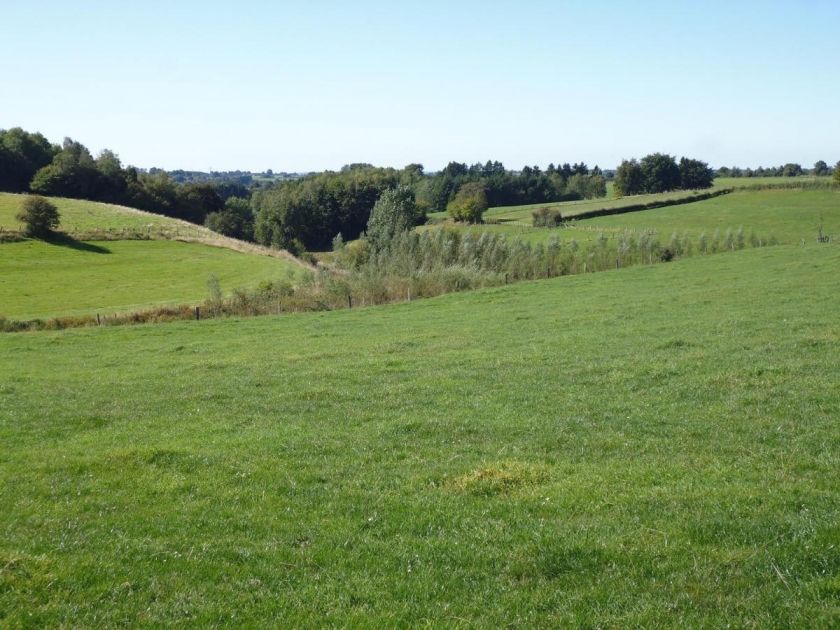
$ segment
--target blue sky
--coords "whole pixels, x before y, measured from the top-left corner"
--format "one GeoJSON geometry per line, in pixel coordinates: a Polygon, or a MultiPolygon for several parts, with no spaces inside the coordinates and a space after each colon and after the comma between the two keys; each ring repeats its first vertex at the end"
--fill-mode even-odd
{"type": "Polygon", "coordinates": [[[562,2],[234,2],[59,2],[2,0],[0,128],[17,126],[40,131],[55,142],[68,135],[97,151],[111,147],[127,163],[144,167],[294,171],[334,169],[352,161],[398,166],[420,161],[431,171],[451,160],[470,162],[498,159],[511,168],[567,161],[612,167],[622,159],[656,151],[699,157],[715,164],[751,165],[840,160],[840,2],[673,2],[646,1],[562,2]]]}

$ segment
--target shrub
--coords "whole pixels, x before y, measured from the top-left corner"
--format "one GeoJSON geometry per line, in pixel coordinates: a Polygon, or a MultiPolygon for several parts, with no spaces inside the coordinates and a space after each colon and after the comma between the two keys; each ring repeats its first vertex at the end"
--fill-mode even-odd
{"type": "Polygon", "coordinates": [[[414,225],[418,224],[422,218],[420,211],[418,211],[413,191],[408,186],[400,186],[396,188],[384,191],[374,205],[367,224],[367,237],[374,249],[378,250],[387,246],[396,235],[411,229],[414,225]]]}
{"type": "Polygon", "coordinates": [[[488,206],[488,202],[484,185],[479,182],[469,182],[462,185],[452,201],[448,204],[447,209],[450,216],[457,221],[472,223],[481,223],[483,214],[486,210],[488,206]]]}
{"type": "Polygon", "coordinates": [[[15,217],[24,224],[24,231],[27,236],[38,237],[44,237],[49,235],[59,225],[60,217],[57,207],[47,199],[41,196],[33,195],[25,198],[23,202],[21,210],[15,217]]]}
{"type": "Polygon", "coordinates": [[[532,212],[532,223],[534,227],[558,227],[562,222],[562,215],[560,211],[552,209],[548,207],[542,207],[532,212]]]}

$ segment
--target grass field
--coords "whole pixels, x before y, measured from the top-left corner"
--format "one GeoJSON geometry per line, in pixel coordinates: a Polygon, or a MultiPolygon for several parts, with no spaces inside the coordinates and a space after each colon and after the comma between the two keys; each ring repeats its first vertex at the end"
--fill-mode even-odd
{"type": "Polygon", "coordinates": [[[700,194],[704,191],[672,191],[674,192],[630,196],[617,199],[604,198],[556,203],[500,207],[488,209],[484,216],[486,221],[523,224],[529,227],[532,223],[532,213],[535,209],[548,207],[560,210],[564,218],[572,218],[580,214],[594,210],[620,208],[655,202],[662,202],[686,199],[700,194]]]}
{"type": "Polygon", "coordinates": [[[753,230],[762,237],[774,236],[785,243],[813,242],[821,224],[826,233],[840,239],[840,190],[791,190],[745,190],[698,202],[642,211],[575,221],[569,227],[557,229],[528,227],[515,224],[488,224],[458,228],[468,231],[501,233],[513,238],[520,238],[534,243],[545,242],[552,234],[563,240],[575,239],[580,242],[592,240],[601,232],[609,233],[626,230],[656,230],[665,240],[675,231],[681,234],[686,230],[694,237],[705,231],[710,237],[715,230],[738,229],[753,230]]]}
{"type": "MultiPolygon", "coordinates": [[[[122,230],[129,230],[156,236],[162,234],[174,236],[204,236],[209,231],[199,226],[160,215],[140,211],[127,207],[82,200],[62,198],[50,198],[59,210],[61,221],[60,230],[72,234],[98,231],[118,233],[122,230]]],[[[22,226],[15,218],[26,195],[8,193],[0,193],[0,230],[20,230],[22,226]]]]}
{"type": "Polygon", "coordinates": [[[166,304],[188,304],[203,301],[208,295],[207,280],[212,275],[218,276],[223,290],[255,286],[261,281],[287,277],[289,271],[300,270],[299,266],[282,259],[248,254],[200,244],[169,241],[109,241],[93,243],[72,242],[64,245],[31,241],[0,244],[0,316],[19,319],[100,312],[104,315],[166,304]]]}
{"type": "Polygon", "coordinates": [[[659,265],[529,283],[381,308],[251,319],[0,335],[0,551],[0,624],[15,627],[191,624],[257,626],[537,626],[831,627],[840,621],[840,398],[839,247],[813,244],[748,250],[659,265]]]}
{"type": "MultiPolygon", "coordinates": [[[[488,209],[485,214],[485,220],[493,223],[498,222],[522,226],[532,226],[532,213],[535,209],[548,207],[561,211],[564,217],[572,218],[583,213],[595,210],[621,208],[640,204],[687,199],[705,191],[675,191],[663,193],[629,196],[617,199],[613,197],[611,181],[606,198],[565,202],[496,207],[488,209]]],[[[772,185],[790,185],[819,181],[829,181],[826,177],[801,176],[796,178],[776,177],[746,178],[715,178],[713,190],[727,188],[744,189],[772,185]]],[[[430,214],[431,223],[440,222],[448,219],[445,211],[430,214]]]]}

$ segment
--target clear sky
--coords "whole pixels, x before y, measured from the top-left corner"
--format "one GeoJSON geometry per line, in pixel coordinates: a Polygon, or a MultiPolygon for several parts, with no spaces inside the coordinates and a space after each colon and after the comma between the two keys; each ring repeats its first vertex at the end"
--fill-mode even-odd
{"type": "Polygon", "coordinates": [[[20,126],[57,141],[69,135],[96,151],[111,147],[125,163],[143,167],[296,171],[335,169],[348,162],[363,162],[400,167],[416,161],[433,171],[451,160],[470,162],[499,159],[509,168],[579,160],[604,167],[654,151],[698,157],[711,163],[748,166],[840,159],[840,1],[671,1],[370,2],[143,1],[139,2],[0,0],[0,72],[0,128],[20,126]]]}

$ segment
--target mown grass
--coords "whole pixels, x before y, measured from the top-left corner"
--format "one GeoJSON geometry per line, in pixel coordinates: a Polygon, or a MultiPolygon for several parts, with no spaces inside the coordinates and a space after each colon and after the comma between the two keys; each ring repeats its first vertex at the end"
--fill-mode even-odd
{"type": "Polygon", "coordinates": [[[740,226],[761,233],[772,233],[783,242],[794,243],[804,240],[813,242],[821,223],[826,232],[840,236],[840,190],[762,190],[738,192],[691,204],[673,206],[647,211],[582,220],[575,225],[587,229],[630,229],[635,230],[652,229],[669,234],[673,231],[687,231],[693,235],[740,226]]]}
{"type": "MultiPolygon", "coordinates": [[[[61,223],[59,229],[70,234],[95,232],[97,231],[118,233],[122,231],[128,231],[138,234],[147,234],[152,238],[164,232],[184,237],[205,235],[207,230],[199,226],[160,215],[140,211],[127,207],[84,200],[54,197],[49,199],[58,207],[61,223]]],[[[8,231],[21,229],[21,225],[15,218],[26,195],[7,193],[0,193],[0,229],[8,231]]]]}
{"type": "Polygon", "coordinates": [[[665,202],[686,199],[703,193],[703,191],[671,191],[673,192],[640,195],[618,198],[603,198],[555,203],[489,208],[483,217],[489,222],[513,223],[528,226],[532,225],[532,211],[541,208],[549,208],[559,210],[565,218],[572,218],[580,214],[596,210],[620,208],[657,202],[665,202]]]}
{"type": "Polygon", "coordinates": [[[702,201],[648,210],[575,221],[563,228],[536,228],[513,224],[464,226],[459,228],[467,231],[500,233],[534,243],[544,242],[553,234],[565,241],[575,239],[581,243],[595,239],[600,232],[609,234],[626,230],[640,231],[653,229],[665,239],[675,232],[682,234],[687,231],[694,238],[705,232],[710,236],[718,229],[723,233],[728,229],[736,230],[741,227],[766,237],[772,235],[784,243],[813,242],[821,224],[826,233],[840,239],[840,190],[791,189],[787,190],[745,190],[702,201]]]}
{"type": "MultiPolygon", "coordinates": [[[[688,199],[706,191],[674,191],[663,193],[639,195],[619,198],[614,198],[612,182],[609,183],[607,197],[595,199],[564,202],[495,207],[488,209],[484,216],[488,222],[498,222],[528,227],[532,225],[532,211],[541,208],[549,208],[561,211],[562,215],[567,218],[573,218],[581,214],[595,210],[620,208],[652,203],[688,199]]],[[[715,178],[712,190],[731,189],[746,190],[768,186],[794,186],[811,183],[829,182],[831,178],[823,177],[802,176],[797,178],[779,177],[736,178],[715,178]]],[[[431,223],[440,222],[448,219],[445,211],[430,214],[431,223]]]]}
{"type": "Polygon", "coordinates": [[[354,626],[768,626],[831,627],[840,620],[840,389],[840,325],[837,318],[840,248],[813,244],[741,251],[648,267],[534,282],[380,308],[303,315],[0,336],[0,625],[131,625],[354,626]]]}
{"type": "Polygon", "coordinates": [[[100,312],[104,315],[160,305],[199,302],[208,296],[207,280],[214,274],[225,290],[243,287],[254,287],[262,281],[282,278],[301,269],[298,265],[278,258],[240,253],[227,249],[199,244],[168,241],[111,241],[87,243],[64,239],[56,242],[30,241],[0,244],[0,316],[18,319],[39,318],[100,312]]]}

